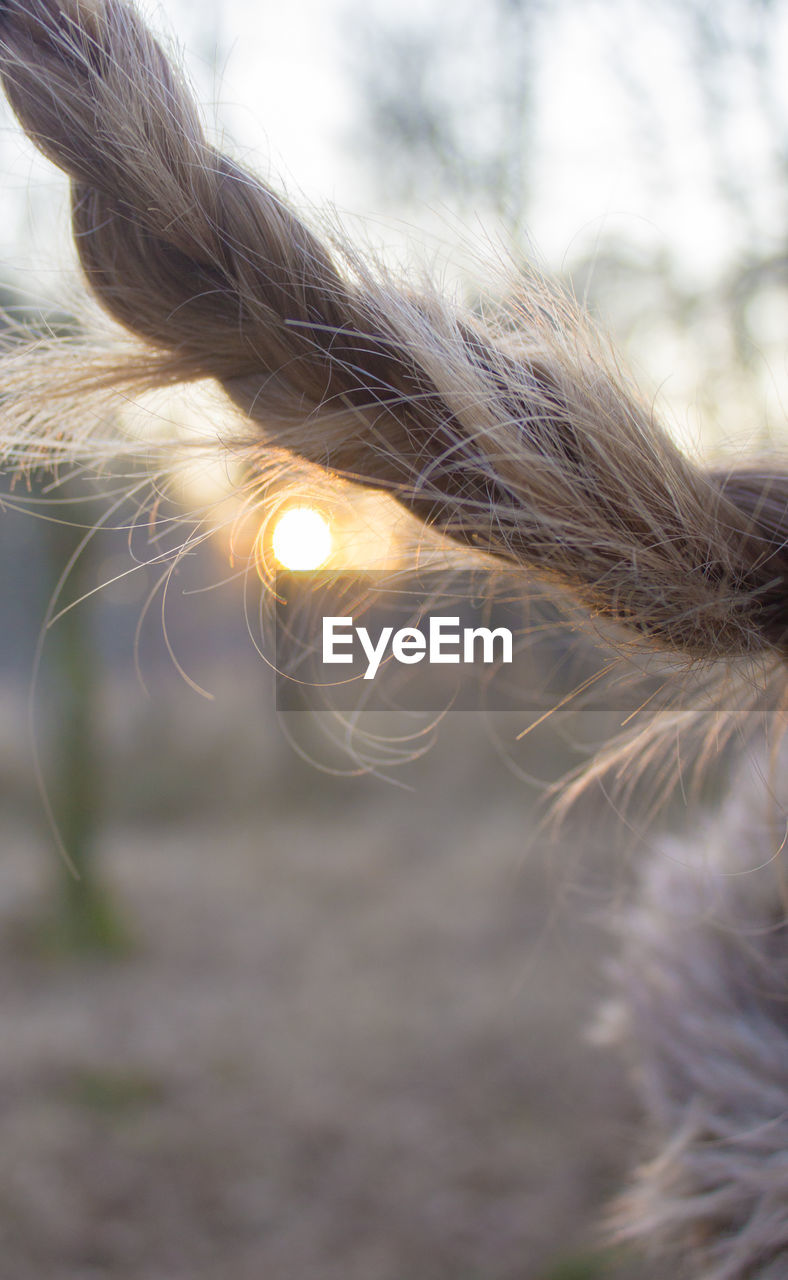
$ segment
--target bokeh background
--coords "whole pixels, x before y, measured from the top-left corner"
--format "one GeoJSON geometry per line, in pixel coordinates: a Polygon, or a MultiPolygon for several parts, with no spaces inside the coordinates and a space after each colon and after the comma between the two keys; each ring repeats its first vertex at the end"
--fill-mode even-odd
{"type": "MultiPolygon", "coordinates": [[[[606,992],[612,917],[625,905],[639,857],[659,836],[595,797],[552,839],[540,824],[542,798],[598,730],[570,719],[515,741],[523,716],[450,715],[417,758],[365,771],[328,741],[319,716],[275,714],[272,672],[254,643],[261,584],[221,537],[198,537],[172,571],[169,550],[200,524],[189,517],[206,504],[206,476],[168,491],[153,527],[128,503],[86,542],[119,482],[42,474],[28,484],[5,477],[0,514],[0,899],[2,967],[0,1248],[8,1277],[287,1280],[631,1280],[649,1275],[645,1261],[602,1240],[603,1213],[644,1144],[627,1067],[589,1035],[606,992]],[[58,837],[82,875],[69,874],[58,837]]],[[[612,334],[665,421],[689,449],[718,457],[782,445],[785,418],[788,161],[788,8],[777,0],[487,0],[220,2],[206,8],[172,0],[148,11],[155,27],[180,46],[214,135],[303,207],[331,208],[352,234],[392,261],[426,263],[472,306],[501,274],[530,261],[561,277],[612,334]]],[[[0,132],[0,288],[7,313],[71,323],[63,300],[76,278],[63,180],[34,154],[5,107],[0,132]]]]}

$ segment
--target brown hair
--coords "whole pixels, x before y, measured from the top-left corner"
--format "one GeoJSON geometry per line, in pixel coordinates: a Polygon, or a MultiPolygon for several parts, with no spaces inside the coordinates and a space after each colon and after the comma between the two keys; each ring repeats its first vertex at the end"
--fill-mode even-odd
{"type": "MultiPolygon", "coordinates": [[[[0,7],[0,72],[9,98],[29,135],[71,177],[73,234],[87,283],[101,306],[122,327],[109,345],[42,340],[3,357],[1,450],[10,468],[119,450],[85,426],[89,392],[108,405],[118,392],[214,377],[246,416],[257,439],[360,483],[389,490],[422,520],[462,543],[523,566],[571,591],[588,612],[623,624],[623,634],[689,659],[751,659],[781,674],[788,641],[788,473],[775,467],[714,471],[685,458],[626,380],[603,342],[572,302],[534,276],[519,275],[495,315],[484,319],[452,305],[427,284],[417,291],[365,263],[346,245],[321,241],[268,186],[206,141],[191,92],[133,8],[121,0],[5,0],[0,7]]],[[[639,1048],[643,1099],[662,1141],[658,1158],[645,1168],[627,1212],[626,1231],[661,1232],[687,1245],[708,1280],[784,1274],[788,1174],[784,1159],[786,1114],[785,911],[776,849],[753,816],[765,798],[762,778],[741,810],[735,784],[719,828],[711,833],[727,895],[740,907],[743,880],[757,884],[745,902],[746,937],[706,916],[707,886],[686,929],[677,921],[675,876],[653,873],[632,923],[623,980],[631,1032],[639,1048]],[[763,863],[757,876],[741,877],[740,843],[763,863]]],[[[634,746],[649,747],[648,727],[634,746]]]]}
{"type": "Polygon", "coordinates": [[[417,293],[366,267],[349,249],[323,244],[270,188],[206,141],[190,90],[135,11],[121,0],[9,0],[0,22],[0,69],[7,94],[27,133],[72,178],[72,229],[86,280],[103,309],[146,346],[83,354],[81,361],[37,362],[38,401],[79,396],[88,386],[159,385],[213,376],[271,442],[336,473],[389,490],[426,522],[458,540],[568,586],[590,611],[613,619],[671,651],[705,659],[784,650],[788,633],[787,474],[755,471],[720,474],[699,467],[684,457],[619,371],[579,309],[542,281],[519,277],[495,320],[461,312],[428,287],[417,293]]]}

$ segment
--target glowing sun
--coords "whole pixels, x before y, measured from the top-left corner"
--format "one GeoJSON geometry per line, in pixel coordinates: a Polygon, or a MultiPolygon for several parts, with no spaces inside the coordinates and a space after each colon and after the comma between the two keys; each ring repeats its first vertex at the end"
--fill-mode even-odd
{"type": "Polygon", "coordinates": [[[331,532],[327,521],[314,507],[290,507],[276,523],[273,535],[273,551],[276,558],[283,567],[292,570],[310,570],[319,568],[327,560],[332,548],[331,532]]]}

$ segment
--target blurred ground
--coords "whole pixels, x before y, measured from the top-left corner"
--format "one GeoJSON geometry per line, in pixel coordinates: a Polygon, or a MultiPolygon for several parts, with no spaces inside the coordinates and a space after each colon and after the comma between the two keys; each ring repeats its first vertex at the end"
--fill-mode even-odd
{"type": "MultiPolygon", "coordinates": [[[[126,950],[90,958],[54,948],[49,927],[64,875],[33,782],[26,702],[34,646],[65,552],[47,540],[47,524],[7,510],[0,531],[4,611],[0,640],[0,1096],[0,1280],[510,1280],[647,1280],[645,1264],[599,1243],[603,1212],[640,1150],[639,1124],[625,1069],[612,1052],[590,1046],[584,1035],[606,990],[607,920],[627,892],[630,852],[611,841],[612,815],[592,805],[551,845],[536,830],[535,790],[507,769],[478,712],[454,714],[431,752],[395,774],[402,786],[373,777],[330,777],[297,755],[284,730],[312,756],[323,754],[308,716],[276,718],[271,675],[247,636],[238,582],[219,590],[227,563],[209,547],[172,582],[166,630],[178,659],[215,700],[200,698],[175,671],[155,608],[142,631],[135,675],[134,633],[148,585],[144,574],[119,580],[70,613],[65,663],[56,628],[46,641],[35,730],[47,781],[52,784],[55,758],[77,752],[74,699],[63,699],[78,648],[94,742],[84,759],[97,834],[95,853],[126,935],[126,950]]],[[[522,743],[517,765],[552,781],[573,761],[548,726],[522,743]]],[[[78,591],[125,571],[129,551],[122,529],[95,547],[78,591]]],[[[498,725],[511,741],[520,723],[498,725]]]]}
{"type": "Polygon", "coordinates": [[[101,858],[134,940],[128,955],[90,961],[49,955],[34,943],[30,924],[45,914],[58,865],[19,770],[24,729],[20,690],[8,689],[3,704],[1,878],[3,1031],[0,1070],[5,1135],[0,1151],[0,1244],[3,1276],[60,1280],[208,1280],[219,1275],[248,1280],[581,1280],[646,1277],[645,1265],[601,1249],[593,1233],[638,1144],[637,1121],[624,1072],[612,1054],[584,1043],[584,1031],[604,990],[603,955],[611,948],[602,924],[627,875],[599,823],[554,845],[532,844],[533,818],[528,789],[509,775],[471,714],[455,715],[434,751],[406,774],[411,792],[374,779],[329,779],[301,761],[284,742],[265,689],[252,698],[247,683],[259,669],[254,658],[215,680],[216,702],[202,701],[175,677],[150,700],[131,677],[105,686],[101,716],[104,812],[101,858]]]}

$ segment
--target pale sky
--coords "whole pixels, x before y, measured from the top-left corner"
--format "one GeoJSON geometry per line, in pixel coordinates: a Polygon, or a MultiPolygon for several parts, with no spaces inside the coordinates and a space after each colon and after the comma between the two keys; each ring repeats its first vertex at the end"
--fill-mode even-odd
{"type": "MultiPolygon", "coordinates": [[[[683,252],[689,270],[713,269],[735,234],[728,216],[713,199],[709,159],[696,104],[687,95],[684,55],[665,16],[668,6],[635,7],[625,1],[613,7],[601,1],[572,7],[568,21],[560,18],[539,66],[539,122],[535,144],[536,193],[528,226],[537,250],[553,264],[571,255],[579,242],[610,231],[645,244],[668,240],[683,252]],[[631,74],[659,103],[662,166],[666,160],[669,181],[653,187],[627,118],[633,107],[610,68],[614,59],[626,59],[631,74]]],[[[188,0],[161,0],[145,7],[155,27],[176,37],[210,118],[224,128],[235,151],[274,182],[283,179],[294,197],[383,221],[395,212],[381,207],[361,162],[347,147],[359,101],[349,70],[349,27],[360,0],[215,0],[211,7],[188,0]],[[217,83],[210,51],[220,49],[217,83]]],[[[40,274],[64,237],[52,233],[66,219],[60,179],[19,135],[6,106],[0,120],[0,160],[3,172],[0,235],[2,259],[40,274]]],[[[740,161],[752,174],[755,190],[764,144],[744,96],[738,118],[740,161]]],[[[436,10],[436,0],[367,0],[366,11],[413,21],[436,10]]],[[[413,222],[450,226],[441,209],[409,209],[413,222]]],[[[762,190],[761,222],[766,229],[786,212],[769,208],[770,191],[762,190]]],[[[780,58],[788,66],[788,13],[782,24],[780,58]]],[[[788,114],[788,88],[782,102],[788,114]]],[[[471,217],[467,233],[476,235],[471,217]]]]}
{"type": "MultiPolygon", "coordinates": [[[[726,85],[737,106],[730,130],[720,143],[752,193],[753,226],[746,229],[714,194],[711,156],[692,76],[670,20],[671,4],[589,0],[562,9],[568,16],[557,18],[538,64],[538,119],[532,163],[535,180],[528,229],[542,260],[556,268],[601,240],[617,235],[649,252],[668,243],[690,279],[711,279],[734,245],[746,249],[746,235],[782,243],[787,211],[765,181],[767,142],[754,109],[752,85],[726,85]],[[644,152],[630,118],[636,108],[617,69],[622,67],[657,108],[657,164],[644,152]]],[[[155,28],[177,39],[209,119],[225,131],[231,150],[277,186],[283,181],[293,199],[369,218],[374,241],[402,240],[403,210],[386,209],[360,158],[347,145],[361,101],[350,71],[353,15],[362,11],[359,0],[213,0],[162,0],[144,7],[155,28]],[[211,51],[220,49],[218,72],[211,51]]],[[[4,103],[0,118],[0,256],[30,288],[45,294],[57,287],[68,245],[66,184],[21,135],[4,103]]],[[[452,211],[426,204],[408,209],[403,220],[448,241],[484,242],[488,228],[483,211],[466,213],[459,223],[452,211]]],[[[469,0],[457,0],[450,8],[436,0],[366,0],[364,12],[412,22],[437,14],[447,24],[474,10],[469,0]]],[[[778,65],[788,66],[788,6],[784,6],[775,55],[778,65]]],[[[784,118],[788,118],[788,76],[777,89],[784,118]]],[[[473,33],[468,26],[468,58],[474,57],[473,33]]]]}

